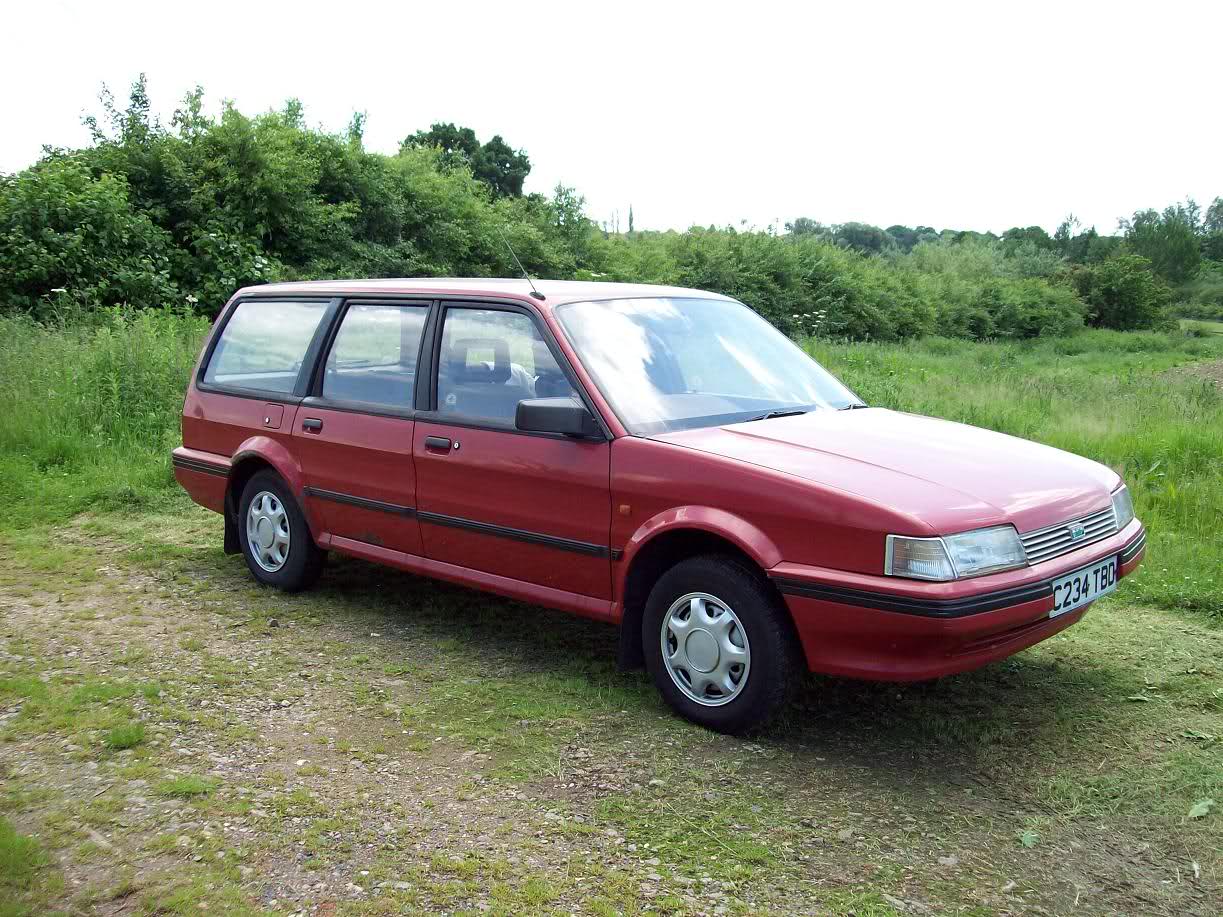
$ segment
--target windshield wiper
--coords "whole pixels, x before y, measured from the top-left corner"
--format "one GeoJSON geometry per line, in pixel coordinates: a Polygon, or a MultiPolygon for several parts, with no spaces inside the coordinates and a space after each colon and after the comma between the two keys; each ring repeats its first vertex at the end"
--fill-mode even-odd
{"type": "Polygon", "coordinates": [[[840,411],[845,411],[857,409],[865,409],[869,407],[869,405],[862,403],[852,403],[837,409],[840,411]]]}
{"type": "Polygon", "coordinates": [[[809,412],[804,409],[782,409],[770,411],[758,416],[750,418],[745,422],[750,422],[770,419],[791,416],[797,416],[809,412]]]}

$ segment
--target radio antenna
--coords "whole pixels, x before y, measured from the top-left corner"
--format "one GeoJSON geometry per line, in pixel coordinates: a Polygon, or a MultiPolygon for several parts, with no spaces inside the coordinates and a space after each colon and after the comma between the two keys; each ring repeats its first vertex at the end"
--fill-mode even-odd
{"type": "Polygon", "coordinates": [[[532,279],[529,274],[523,266],[503,231],[498,229],[502,239],[510,253],[512,258],[531,288],[530,295],[534,298],[541,301],[546,299],[545,295],[540,292],[535,286],[532,279]]]}

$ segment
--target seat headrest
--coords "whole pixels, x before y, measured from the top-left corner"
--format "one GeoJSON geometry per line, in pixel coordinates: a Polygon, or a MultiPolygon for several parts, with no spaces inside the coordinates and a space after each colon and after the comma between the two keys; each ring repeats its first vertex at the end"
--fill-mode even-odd
{"type": "Polygon", "coordinates": [[[500,338],[469,338],[457,339],[452,343],[448,359],[451,379],[458,382],[503,383],[510,379],[511,371],[508,342],[500,338]],[[494,357],[492,367],[484,360],[470,361],[470,353],[472,351],[492,350],[494,357]]]}

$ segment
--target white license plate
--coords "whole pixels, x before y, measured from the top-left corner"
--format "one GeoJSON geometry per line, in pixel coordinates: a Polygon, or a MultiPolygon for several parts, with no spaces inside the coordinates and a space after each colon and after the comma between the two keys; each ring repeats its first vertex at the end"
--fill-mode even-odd
{"type": "Polygon", "coordinates": [[[1055,617],[1092,602],[1114,591],[1118,583],[1117,558],[1114,556],[1061,577],[1053,581],[1054,605],[1049,617],[1055,617]]]}

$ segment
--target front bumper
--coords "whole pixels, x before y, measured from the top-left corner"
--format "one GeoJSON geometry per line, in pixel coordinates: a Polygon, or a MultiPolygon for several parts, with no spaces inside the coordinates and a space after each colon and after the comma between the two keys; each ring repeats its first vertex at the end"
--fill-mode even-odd
{"type": "Polygon", "coordinates": [[[1113,536],[1034,567],[949,583],[929,583],[882,576],[868,576],[787,563],[777,565],[768,572],[789,607],[810,669],[824,674],[881,681],[918,681],[971,670],[1011,655],[1062,630],[1079,620],[1090,605],[1050,619],[1053,603],[1052,580],[1115,554],[1119,561],[1119,578],[1130,574],[1141,562],[1145,549],[1145,529],[1135,520],[1113,536]]]}

